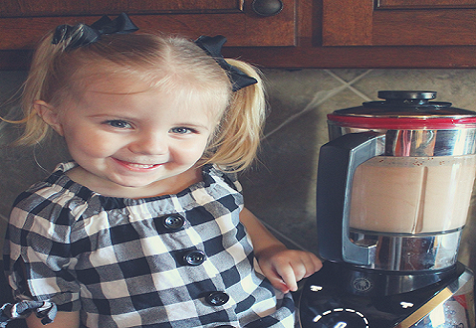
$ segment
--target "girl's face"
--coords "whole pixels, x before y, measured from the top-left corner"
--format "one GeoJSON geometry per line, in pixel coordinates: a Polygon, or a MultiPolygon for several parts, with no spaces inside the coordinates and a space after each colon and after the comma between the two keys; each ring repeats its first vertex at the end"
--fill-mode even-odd
{"type": "Polygon", "coordinates": [[[218,115],[206,106],[205,102],[197,96],[185,97],[180,93],[166,92],[155,89],[133,93],[127,86],[118,90],[115,84],[113,90],[102,83],[86,90],[81,100],[66,108],[60,108],[55,123],[51,124],[55,130],[64,136],[71,155],[80,167],[70,172],[72,179],[102,194],[120,197],[145,197],[176,192],[188,186],[199,178],[195,165],[202,155],[218,121],[218,115]]]}

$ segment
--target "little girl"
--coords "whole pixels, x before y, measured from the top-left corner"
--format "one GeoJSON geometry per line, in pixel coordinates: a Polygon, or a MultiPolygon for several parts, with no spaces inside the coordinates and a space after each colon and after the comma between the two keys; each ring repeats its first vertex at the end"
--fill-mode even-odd
{"type": "Polygon", "coordinates": [[[92,25],[60,26],[45,37],[36,52],[24,90],[25,132],[19,143],[27,146],[40,142],[53,130],[64,138],[73,161],[60,164],[49,178],[36,184],[17,198],[12,211],[6,238],[4,261],[6,273],[17,303],[3,305],[0,316],[4,322],[16,317],[25,317],[29,327],[121,327],[249,327],[295,327],[295,311],[290,291],[297,290],[297,281],[312,274],[322,266],[313,254],[288,249],[271,235],[243,205],[243,197],[235,173],[248,167],[255,155],[264,118],[264,95],[260,78],[250,66],[238,60],[225,60],[220,56],[224,37],[202,37],[194,42],[176,37],[131,33],[137,29],[124,13],[112,21],[105,17],[92,25]]]}

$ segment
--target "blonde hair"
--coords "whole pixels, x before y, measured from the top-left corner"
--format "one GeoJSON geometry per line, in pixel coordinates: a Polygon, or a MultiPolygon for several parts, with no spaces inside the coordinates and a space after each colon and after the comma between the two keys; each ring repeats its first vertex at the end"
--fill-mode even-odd
{"type": "Polygon", "coordinates": [[[191,41],[180,37],[151,34],[129,34],[102,36],[98,42],[71,50],[67,49],[68,43],[80,34],[82,25],[78,25],[70,38],[56,45],[52,44],[53,31],[46,35],[36,50],[28,77],[24,85],[22,106],[24,119],[10,123],[21,123],[25,125],[24,133],[17,141],[16,145],[32,145],[40,142],[48,136],[51,130],[34,109],[35,102],[42,100],[56,107],[63,102],[80,98],[88,84],[88,80],[111,77],[134,78],[147,83],[152,87],[159,87],[164,90],[182,87],[184,82],[191,92],[198,92],[206,98],[212,108],[217,108],[219,113],[223,113],[216,130],[212,136],[200,162],[216,164],[231,170],[238,171],[247,168],[254,160],[259,144],[265,117],[265,97],[263,83],[257,70],[248,64],[238,60],[228,59],[226,60],[259,82],[232,93],[232,86],[226,72],[213,59],[191,41]]]}

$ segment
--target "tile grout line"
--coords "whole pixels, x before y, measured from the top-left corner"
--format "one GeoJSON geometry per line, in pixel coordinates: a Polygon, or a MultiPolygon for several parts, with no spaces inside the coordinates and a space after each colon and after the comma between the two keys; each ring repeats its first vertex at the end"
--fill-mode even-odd
{"type": "Polygon", "coordinates": [[[341,92],[345,89],[348,88],[355,93],[364,99],[370,101],[371,99],[366,96],[356,89],[350,85],[356,82],[372,71],[373,70],[368,70],[362,74],[358,76],[349,82],[347,82],[342,79],[329,70],[323,70],[327,73],[334,78],[339,81],[342,85],[328,91],[318,91],[310,102],[306,106],[304,109],[297,113],[292,115],[274,129],[265,135],[262,140],[264,140],[278,131],[288,124],[306,113],[311,110],[322,104],[330,98],[336,95],[341,92]],[[324,94],[323,98],[320,99],[318,98],[324,94]]]}
{"type": "Polygon", "coordinates": [[[352,85],[359,80],[368,74],[373,70],[369,69],[349,82],[347,82],[330,70],[323,70],[327,73],[333,77],[337,80],[345,85],[353,92],[357,95],[364,99],[365,101],[369,101],[373,100],[352,86],[352,85]]]}
{"type": "Polygon", "coordinates": [[[292,115],[274,129],[266,134],[263,138],[263,140],[267,138],[278,131],[286,125],[291,122],[323,103],[331,97],[339,93],[347,87],[345,86],[339,86],[339,87],[332,89],[328,91],[318,91],[314,97],[304,109],[297,113],[292,115]],[[321,100],[316,102],[317,98],[322,94],[326,94],[321,100]]]}

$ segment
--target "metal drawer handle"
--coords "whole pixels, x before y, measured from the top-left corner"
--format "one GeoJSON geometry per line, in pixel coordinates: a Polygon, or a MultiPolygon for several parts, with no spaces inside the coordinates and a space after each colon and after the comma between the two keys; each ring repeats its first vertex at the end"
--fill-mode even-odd
{"type": "Polygon", "coordinates": [[[252,9],[256,14],[267,17],[276,15],[280,13],[282,11],[283,7],[283,2],[280,0],[253,0],[252,5],[252,9]]]}

